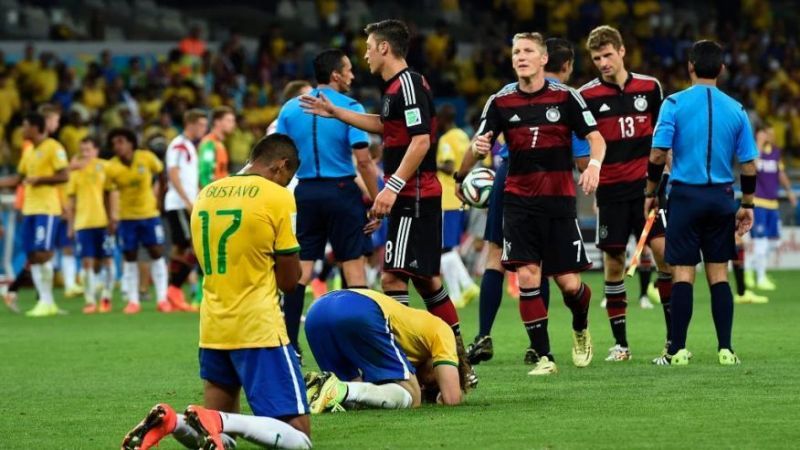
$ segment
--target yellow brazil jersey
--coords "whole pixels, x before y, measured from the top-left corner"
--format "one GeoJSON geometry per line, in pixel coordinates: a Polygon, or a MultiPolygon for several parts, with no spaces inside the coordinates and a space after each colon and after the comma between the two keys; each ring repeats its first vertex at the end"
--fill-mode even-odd
{"type": "Polygon", "coordinates": [[[431,360],[434,366],[441,364],[458,365],[455,337],[451,328],[441,319],[426,311],[412,308],[403,305],[392,298],[376,291],[359,289],[352,289],[352,291],[368,297],[376,302],[383,312],[396,341],[406,354],[410,363],[416,367],[431,360]]]}
{"type": "MultiPolygon", "coordinates": [[[[463,160],[464,156],[470,145],[470,138],[465,132],[457,128],[452,128],[439,138],[437,153],[437,165],[441,165],[448,161],[454,162],[454,170],[458,170],[463,160]]],[[[442,209],[445,211],[457,210],[461,207],[461,203],[456,196],[455,191],[455,181],[452,176],[439,171],[437,175],[442,186],[442,209]]]]}
{"type": "Polygon", "coordinates": [[[71,172],[66,191],[67,195],[75,197],[75,219],[74,226],[76,230],[107,227],[108,221],[104,201],[104,192],[106,184],[106,169],[109,163],[105,160],[95,158],[87,163],[84,168],[71,172]]]}
{"type": "Polygon", "coordinates": [[[258,175],[236,175],[212,182],[200,192],[192,212],[191,223],[192,242],[204,274],[202,307],[200,313],[200,348],[232,349],[282,346],[289,342],[280,306],[275,274],[275,255],[299,252],[299,246],[294,233],[296,210],[294,198],[288,190],[258,175]]]}
{"type": "MultiPolygon", "coordinates": [[[[59,171],[67,168],[68,163],[66,153],[62,146],[55,140],[51,138],[46,138],[41,143],[25,153],[18,166],[18,173],[27,177],[49,177],[55,175],[59,171]]],[[[24,194],[23,215],[62,215],[61,202],[58,191],[58,185],[44,185],[34,186],[26,184],[24,194]]]]}
{"type": "Polygon", "coordinates": [[[147,219],[159,216],[156,198],[152,188],[153,177],[162,172],[164,167],[162,163],[155,154],[147,150],[135,150],[130,165],[124,165],[117,156],[111,159],[106,169],[106,181],[108,189],[117,189],[119,193],[119,219],[124,220],[134,220],[147,219]]]}

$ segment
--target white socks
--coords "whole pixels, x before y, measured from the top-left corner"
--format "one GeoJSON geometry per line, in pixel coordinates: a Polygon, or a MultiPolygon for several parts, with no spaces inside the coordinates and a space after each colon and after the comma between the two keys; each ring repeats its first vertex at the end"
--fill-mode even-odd
{"type": "Polygon", "coordinates": [[[286,423],[273,418],[221,412],[223,430],[227,433],[238,435],[247,440],[269,448],[294,449],[310,449],[312,445],[310,440],[305,434],[286,423]]]}
{"type": "Polygon", "coordinates": [[[167,300],[167,296],[168,282],[169,282],[167,265],[164,257],[152,260],[150,269],[153,283],[156,293],[156,301],[161,302],[167,300]]]}
{"type": "Polygon", "coordinates": [[[410,408],[413,402],[411,394],[404,388],[396,383],[390,383],[379,385],[363,382],[346,382],[348,392],[344,402],[353,402],[360,405],[364,405],[375,408],[388,409],[403,409],[410,408]]]}
{"type": "Polygon", "coordinates": [[[753,241],[753,252],[754,250],[753,264],[756,274],[756,281],[760,282],[764,280],[766,276],[766,271],[769,243],[767,238],[755,238],[753,241]]]}
{"type": "Polygon", "coordinates": [[[449,292],[452,299],[461,299],[463,290],[475,285],[474,281],[470,276],[458,251],[454,249],[441,255],[441,271],[449,292]]]}
{"type": "Polygon", "coordinates": [[[96,299],[95,295],[97,287],[99,280],[100,274],[95,273],[93,269],[89,269],[86,273],[85,280],[84,292],[84,296],[87,304],[96,304],[96,299]]]}
{"type": "Polygon", "coordinates": [[[138,263],[135,261],[131,262],[127,261],[123,261],[123,276],[122,283],[123,291],[126,292],[128,303],[139,304],[139,278],[138,263]]]}
{"type": "Polygon", "coordinates": [[[112,296],[113,292],[114,285],[115,279],[115,274],[113,262],[111,264],[107,265],[103,268],[101,273],[102,285],[102,291],[101,296],[110,300],[112,296]]]}
{"type": "Polygon", "coordinates": [[[33,281],[39,296],[39,302],[48,305],[54,304],[53,291],[53,273],[54,273],[52,261],[48,261],[41,264],[31,264],[30,267],[33,281]]]}
{"type": "Polygon", "coordinates": [[[62,254],[61,257],[61,269],[64,281],[64,286],[66,290],[70,291],[75,290],[77,286],[76,282],[77,268],[76,263],[76,259],[74,255],[62,254]]]}
{"type": "MultiPolygon", "coordinates": [[[[180,443],[187,448],[196,449],[202,444],[200,434],[187,424],[183,414],[176,414],[177,419],[176,426],[171,435],[180,443]]],[[[230,435],[224,433],[221,435],[226,448],[236,448],[235,441],[230,435]]]]}

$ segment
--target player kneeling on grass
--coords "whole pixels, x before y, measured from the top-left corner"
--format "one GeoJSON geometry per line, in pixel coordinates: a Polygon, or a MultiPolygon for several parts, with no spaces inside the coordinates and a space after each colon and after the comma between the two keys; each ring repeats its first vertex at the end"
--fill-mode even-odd
{"type": "Polygon", "coordinates": [[[302,375],[297,357],[291,349],[279,305],[278,290],[293,292],[300,277],[299,246],[293,232],[293,218],[296,212],[293,196],[284,187],[289,183],[299,164],[295,145],[287,135],[274,134],[260,140],[251,151],[248,165],[237,175],[215,181],[201,190],[194,204],[191,220],[192,241],[196,254],[201,256],[204,276],[202,305],[200,313],[200,375],[204,382],[204,407],[190,405],[182,416],[165,404],[157,404],[147,417],[124,438],[122,449],[146,450],[170,434],[187,447],[221,450],[235,446],[233,435],[269,448],[302,449],[311,448],[310,423],[306,398],[302,391],[302,375]],[[254,416],[238,414],[242,388],[253,411],[254,416]]]}
{"type": "Polygon", "coordinates": [[[323,374],[310,373],[305,376],[311,412],[315,414],[328,410],[339,411],[354,406],[393,409],[418,407],[424,398],[448,405],[458,405],[461,401],[469,366],[458,361],[454,332],[444,321],[426,311],[410,308],[381,293],[371,290],[351,289],[331,292],[320,297],[308,311],[305,324],[305,329],[310,348],[323,374]]]}

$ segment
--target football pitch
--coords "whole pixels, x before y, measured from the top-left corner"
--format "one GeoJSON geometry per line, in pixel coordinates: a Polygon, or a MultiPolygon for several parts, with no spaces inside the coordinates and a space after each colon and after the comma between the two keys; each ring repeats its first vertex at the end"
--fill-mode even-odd
{"type": "MultiPolygon", "coordinates": [[[[527,341],[515,300],[505,298],[494,329],[495,358],[476,367],[481,382],[461,407],[424,406],[414,411],[354,411],[312,417],[312,440],[316,449],[452,448],[457,449],[610,448],[787,448],[800,443],[800,381],[797,349],[800,338],[800,272],[776,272],[772,275],[779,287],[767,305],[736,305],[733,346],[743,361],[739,367],[719,367],[706,283],[701,280],[695,290],[695,309],[687,347],[696,355],[688,367],[653,367],[649,361],[660,353],[664,340],[662,309],[642,310],[632,299],[627,318],[633,361],[613,364],[603,361],[613,342],[605,311],[599,307],[602,279],[597,272],[586,277],[594,291],[589,326],[594,339],[594,361],[588,368],[578,369],[571,364],[569,314],[557,294],[551,302],[550,329],[552,348],[561,373],[545,378],[528,376],[522,361],[527,341]]],[[[143,313],[130,317],[122,315],[119,301],[110,315],[83,316],[80,312],[82,300],[59,300],[59,305],[70,312],[67,316],[31,320],[0,308],[0,340],[2,359],[0,366],[0,449],[117,449],[125,433],[157,402],[168,402],[181,411],[187,404],[202,403],[202,386],[197,374],[197,316],[189,313],[157,314],[152,303],[145,304],[143,313]]],[[[471,341],[477,329],[478,306],[474,303],[460,312],[465,341],[471,341]]],[[[25,290],[21,302],[25,310],[33,306],[32,291],[25,290]]],[[[160,449],[184,448],[170,438],[161,443],[160,449]]],[[[638,294],[638,282],[628,283],[629,297],[638,294]]],[[[310,352],[306,352],[306,371],[315,368],[310,352]]],[[[238,449],[257,448],[240,440],[238,449]]]]}

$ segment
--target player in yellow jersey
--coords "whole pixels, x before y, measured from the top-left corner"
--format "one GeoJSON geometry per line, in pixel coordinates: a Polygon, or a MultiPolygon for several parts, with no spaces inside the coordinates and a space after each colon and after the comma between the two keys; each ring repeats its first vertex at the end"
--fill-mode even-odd
{"type": "Polygon", "coordinates": [[[106,170],[109,162],[98,158],[99,146],[95,138],[87,137],[81,140],[79,145],[81,169],[71,171],[66,190],[67,197],[68,237],[77,241],[77,253],[86,272],[86,285],[84,291],[86,304],[82,311],[87,314],[98,312],[105,313],[111,311],[111,296],[114,280],[114,271],[112,259],[114,245],[112,236],[107,233],[108,219],[104,199],[104,193],[106,186],[106,170]],[[100,306],[98,310],[96,295],[102,285],[100,306]]]}
{"type": "Polygon", "coordinates": [[[137,261],[139,247],[144,245],[151,258],[150,270],[156,292],[157,310],[170,313],[173,309],[167,299],[167,289],[168,277],[166,261],[163,256],[164,232],[157,205],[154,182],[164,169],[163,163],[151,152],[146,150],[137,150],[137,139],[133,131],[121,127],[110,131],[108,135],[109,146],[113,148],[116,156],[109,161],[106,171],[108,189],[119,191],[119,211],[110,212],[109,223],[109,233],[116,236],[124,258],[122,288],[127,297],[128,303],[123,312],[130,314],[138,313],[141,309],[139,301],[139,273],[137,261]]]}
{"type": "Polygon", "coordinates": [[[459,364],[454,333],[444,321],[426,311],[410,308],[379,292],[359,289],[349,289],[330,292],[320,297],[308,311],[305,326],[309,346],[321,370],[330,373],[319,376],[312,374],[305,376],[312,414],[328,410],[341,410],[343,404],[351,403],[362,406],[391,409],[418,407],[424,397],[449,405],[458,405],[462,399],[462,391],[469,369],[466,364],[459,364]]]}
{"type": "Polygon", "coordinates": [[[300,277],[299,246],[293,231],[296,213],[293,195],[285,189],[299,165],[296,147],[287,135],[274,134],[261,139],[252,149],[248,165],[237,175],[215,181],[200,192],[194,204],[191,220],[192,242],[204,273],[204,297],[200,313],[200,375],[204,382],[205,407],[189,406],[183,415],[176,414],[167,404],[156,405],[148,416],[126,436],[121,448],[147,450],[170,433],[186,446],[223,449],[229,435],[235,435],[269,448],[310,448],[310,422],[299,362],[291,348],[280,309],[278,291],[293,291],[300,277]],[[255,416],[237,414],[242,389],[255,416]]]}
{"type": "Polygon", "coordinates": [[[56,187],[66,182],[68,178],[67,167],[68,163],[65,150],[57,141],[47,137],[44,117],[38,113],[30,113],[23,119],[23,133],[25,138],[33,142],[34,147],[25,153],[18,166],[18,174],[0,179],[0,187],[13,187],[24,181],[25,187],[23,209],[23,239],[39,301],[33,309],[27,312],[27,316],[36,317],[56,315],[59,311],[54,301],[53,292],[53,267],[52,262],[55,230],[62,214],[61,204],[56,187]]]}
{"type": "Polygon", "coordinates": [[[455,121],[455,108],[450,104],[445,104],[439,110],[437,117],[439,121],[439,126],[443,133],[439,139],[437,151],[437,176],[442,186],[443,231],[441,265],[442,276],[446,284],[454,304],[458,307],[464,307],[477,297],[479,289],[466,268],[459,252],[459,248],[464,230],[466,216],[462,204],[455,193],[456,185],[453,174],[461,165],[470,145],[470,137],[462,130],[457,127],[455,121]]]}

